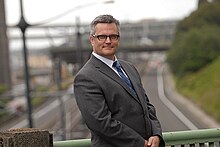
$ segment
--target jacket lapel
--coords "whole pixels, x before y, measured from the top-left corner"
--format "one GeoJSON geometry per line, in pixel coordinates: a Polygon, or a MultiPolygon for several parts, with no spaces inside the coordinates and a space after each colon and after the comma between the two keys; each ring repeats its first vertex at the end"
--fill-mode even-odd
{"type": "Polygon", "coordinates": [[[124,62],[120,62],[120,63],[128,76],[134,88],[137,95],[136,97],[135,95],[136,100],[137,98],[140,103],[141,92],[140,94],[139,88],[137,83],[137,79],[135,78],[134,73],[133,75],[131,70],[130,72],[130,67],[126,64],[124,62]]]}
{"type": "MultiPolygon", "coordinates": [[[[98,70],[106,75],[113,80],[118,83],[134,98],[139,102],[139,100],[136,95],[133,94],[129,88],[121,79],[113,70],[104,63],[92,55],[92,56],[91,60],[92,59],[95,66],[98,70]]],[[[133,84],[134,80],[135,79],[131,80],[133,84]]],[[[130,77],[129,74],[128,76],[130,77]]]]}
{"type": "MultiPolygon", "coordinates": [[[[144,98],[142,92],[143,91],[141,91],[139,86],[138,85],[137,80],[134,75],[137,73],[133,73],[131,70],[131,67],[128,66],[128,64],[121,61],[120,63],[128,76],[132,83],[137,95],[137,97],[135,97],[142,106],[144,110],[144,114],[148,113],[147,109],[146,111],[147,107],[145,107],[145,102],[146,100],[144,95],[144,98]]],[[[144,94],[145,95],[145,92],[144,94]]]]}

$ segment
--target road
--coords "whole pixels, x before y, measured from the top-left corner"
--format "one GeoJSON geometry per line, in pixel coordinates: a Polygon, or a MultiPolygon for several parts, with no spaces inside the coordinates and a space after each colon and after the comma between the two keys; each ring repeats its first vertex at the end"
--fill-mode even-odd
{"type": "Polygon", "coordinates": [[[146,71],[144,76],[143,74],[143,83],[147,94],[151,102],[152,103],[153,103],[156,108],[158,117],[161,123],[163,131],[165,132],[172,131],[176,131],[193,129],[197,129],[198,128],[193,125],[189,127],[185,122],[178,117],[181,113],[179,114],[175,114],[177,113],[176,110],[171,110],[170,107],[172,107],[168,104],[163,102],[164,98],[163,95],[159,94],[159,92],[158,88],[159,84],[164,84],[162,83],[158,83],[158,77],[157,68],[152,68],[148,67],[147,69],[146,67],[147,73],[146,71]]]}

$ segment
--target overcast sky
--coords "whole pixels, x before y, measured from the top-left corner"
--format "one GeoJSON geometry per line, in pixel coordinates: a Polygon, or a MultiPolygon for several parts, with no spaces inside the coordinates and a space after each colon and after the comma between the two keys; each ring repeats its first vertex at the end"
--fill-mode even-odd
{"type": "MultiPolygon", "coordinates": [[[[137,21],[143,19],[148,19],[152,18],[159,19],[181,19],[189,15],[193,11],[197,9],[198,0],[115,0],[113,4],[105,4],[101,3],[106,0],[23,0],[24,12],[25,17],[27,22],[32,23],[30,24],[38,23],[61,14],[69,10],[73,10],[71,12],[64,16],[49,23],[74,23],[77,17],[79,17],[81,22],[91,22],[97,15],[104,14],[111,14],[115,17],[121,21],[137,21]],[[76,7],[81,6],[80,9],[76,7]]],[[[5,0],[6,10],[6,18],[7,24],[12,25],[18,23],[20,17],[19,0],[5,0]]]]}

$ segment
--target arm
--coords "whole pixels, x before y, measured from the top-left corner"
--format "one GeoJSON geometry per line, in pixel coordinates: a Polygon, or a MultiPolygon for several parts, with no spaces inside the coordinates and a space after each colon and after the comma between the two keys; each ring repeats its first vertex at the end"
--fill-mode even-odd
{"type": "MultiPolygon", "coordinates": [[[[162,131],[160,123],[156,115],[156,110],[154,106],[150,103],[148,98],[146,94],[146,97],[148,106],[149,116],[152,126],[152,134],[153,136],[149,138],[148,142],[149,141],[151,140],[152,142],[155,141],[155,137],[160,139],[158,141],[158,143],[160,147],[164,147],[165,145],[165,143],[162,136],[162,131]]],[[[150,144],[152,143],[147,142],[150,144]]],[[[153,142],[152,144],[154,144],[153,142]]]]}

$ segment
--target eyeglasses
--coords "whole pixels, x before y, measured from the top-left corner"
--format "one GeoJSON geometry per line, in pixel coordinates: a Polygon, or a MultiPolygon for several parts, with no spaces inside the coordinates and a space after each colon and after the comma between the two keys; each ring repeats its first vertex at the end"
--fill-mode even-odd
{"type": "Polygon", "coordinates": [[[104,41],[109,37],[110,40],[113,41],[117,41],[119,39],[120,35],[113,34],[111,35],[98,35],[92,34],[93,37],[98,39],[100,41],[104,41]]]}

